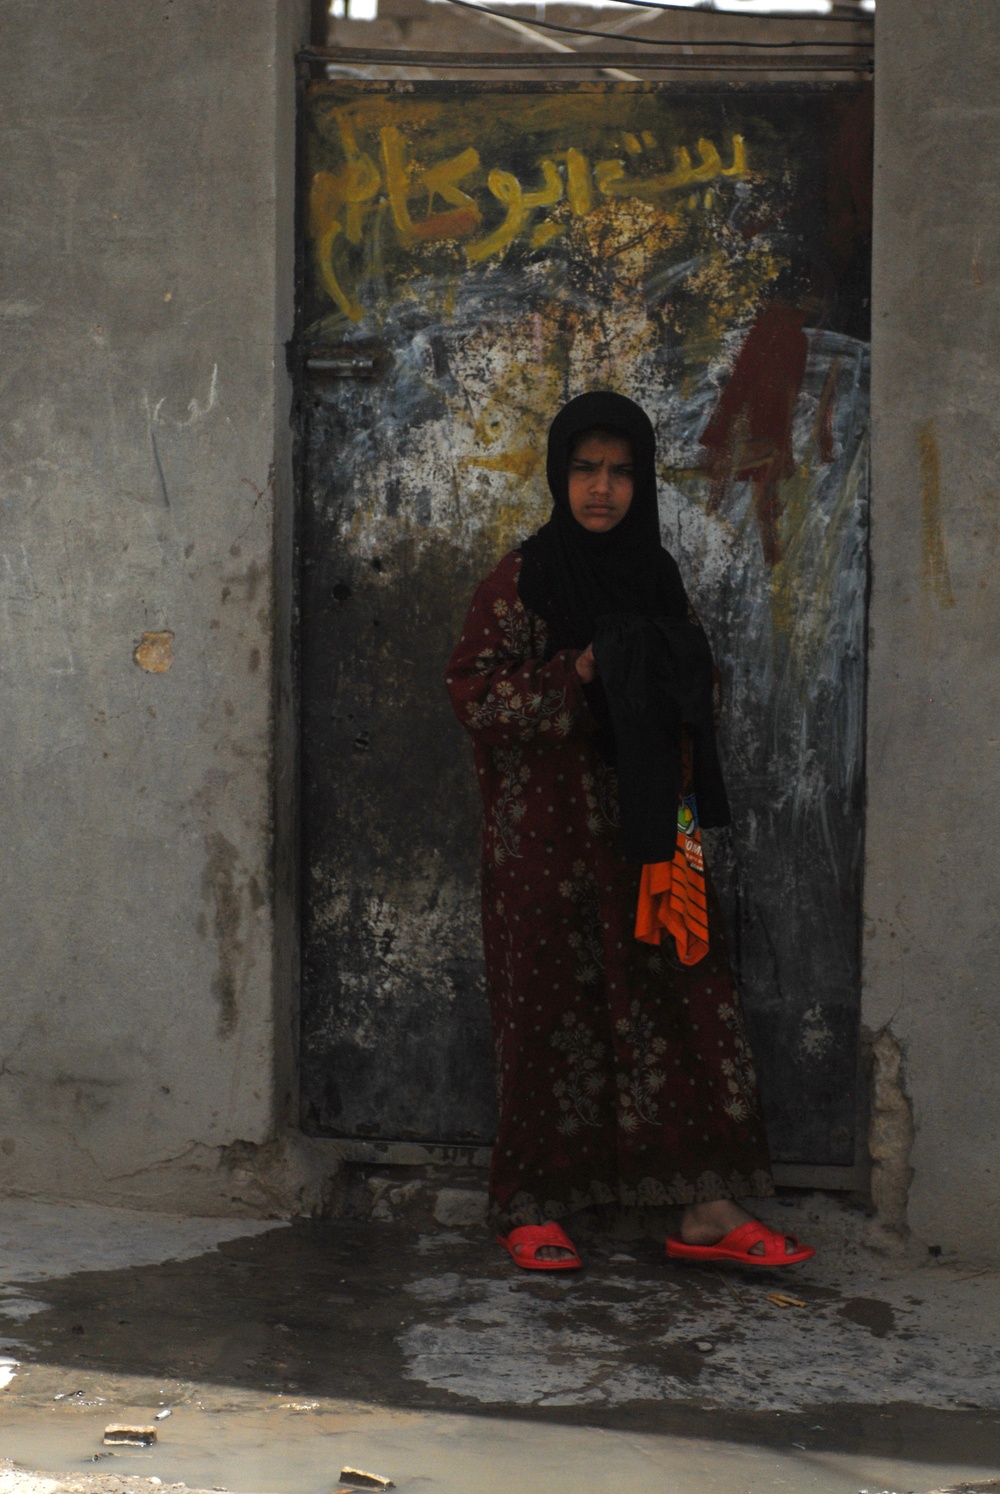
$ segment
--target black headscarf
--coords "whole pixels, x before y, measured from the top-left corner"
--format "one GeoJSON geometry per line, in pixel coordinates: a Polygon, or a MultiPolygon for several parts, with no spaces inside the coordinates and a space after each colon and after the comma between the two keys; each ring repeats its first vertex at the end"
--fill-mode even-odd
{"type": "Polygon", "coordinates": [[[687,598],[675,560],[661,545],[655,471],[655,433],[645,412],[629,398],[610,392],[591,392],[571,400],[554,419],[548,435],[547,475],[554,506],[549,521],[521,545],[522,563],[518,589],[525,606],[545,619],[548,626],[550,654],[565,648],[586,648],[593,640],[597,623],[601,617],[622,613],[683,618],[688,614],[687,598]],[[568,499],[569,458],[574,438],[597,426],[618,432],[631,443],[634,470],[632,504],[620,524],[606,533],[590,533],[573,518],[568,499]]]}
{"type": "Polygon", "coordinates": [[[622,395],[596,391],[573,399],[557,414],[548,434],[547,475],[554,506],[548,522],[523,543],[518,590],[525,607],[544,618],[548,631],[547,654],[594,645],[599,678],[583,688],[596,722],[596,745],[606,760],[617,765],[624,846],[629,861],[654,862],[672,859],[676,837],[682,723],[692,728],[695,782],[702,824],[728,824],[729,812],[714,740],[711,654],[702,628],[690,620],[688,601],[676,562],[661,544],[655,470],[655,433],[643,409],[622,395]],[[575,438],[594,428],[615,432],[630,442],[634,467],[632,504],[619,524],[606,533],[590,533],[573,517],[568,496],[569,459],[575,438]]]}

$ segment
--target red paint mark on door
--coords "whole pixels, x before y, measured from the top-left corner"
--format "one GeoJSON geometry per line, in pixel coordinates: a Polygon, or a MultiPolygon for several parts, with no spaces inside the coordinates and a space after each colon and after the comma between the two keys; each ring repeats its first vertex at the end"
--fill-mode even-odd
{"type": "Polygon", "coordinates": [[[773,567],[781,558],[781,483],[795,472],[792,438],[793,415],[805,372],[808,344],[803,328],[804,313],[775,301],[761,313],[739,352],[729,380],[699,441],[709,452],[708,468],[713,482],[708,511],[717,513],[725,501],[731,479],[752,481],[754,505],[765,562],[773,567]]]}

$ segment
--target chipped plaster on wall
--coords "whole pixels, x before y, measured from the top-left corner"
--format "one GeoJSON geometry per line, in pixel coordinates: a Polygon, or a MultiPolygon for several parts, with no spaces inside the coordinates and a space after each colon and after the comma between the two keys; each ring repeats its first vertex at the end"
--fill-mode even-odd
{"type": "Polygon", "coordinates": [[[902,1048],[889,1027],[885,1027],[876,1036],[872,1045],[872,1095],[868,1142],[872,1163],[871,1192],[878,1222],[884,1228],[902,1235],[908,1234],[907,1217],[908,1192],[913,1175],[910,1159],[915,1135],[911,1102],[906,1092],[902,1048]]]}

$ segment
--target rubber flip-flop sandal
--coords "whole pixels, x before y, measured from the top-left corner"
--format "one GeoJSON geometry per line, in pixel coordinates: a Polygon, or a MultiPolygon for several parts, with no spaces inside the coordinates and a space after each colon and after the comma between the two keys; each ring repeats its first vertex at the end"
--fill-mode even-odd
{"type": "Polygon", "coordinates": [[[504,1247],[518,1266],[526,1270],[578,1270],[582,1264],[575,1247],[558,1224],[550,1222],[539,1226],[532,1225],[515,1228],[506,1236],[496,1235],[497,1243],[504,1247]],[[545,1246],[562,1248],[571,1252],[571,1258],[538,1259],[537,1250],[545,1246]]]}
{"type": "Polygon", "coordinates": [[[753,1266],[778,1267],[800,1263],[811,1258],[815,1253],[814,1248],[800,1245],[796,1237],[778,1233],[756,1220],[737,1227],[712,1246],[691,1245],[677,1239],[666,1238],[666,1255],[672,1259],[696,1261],[731,1261],[753,1266]],[[763,1244],[763,1253],[751,1254],[751,1248],[758,1243],[763,1244]],[[790,1251],[786,1248],[789,1241],[794,1248],[790,1251]]]}

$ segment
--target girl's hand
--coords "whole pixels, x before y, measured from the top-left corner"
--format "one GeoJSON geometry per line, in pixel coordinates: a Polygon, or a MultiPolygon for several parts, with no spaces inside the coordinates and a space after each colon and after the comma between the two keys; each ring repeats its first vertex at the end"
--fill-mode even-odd
{"type": "Polygon", "coordinates": [[[579,676],[584,683],[590,683],[595,679],[597,672],[592,643],[587,649],[578,656],[575,662],[575,667],[579,676]]]}

